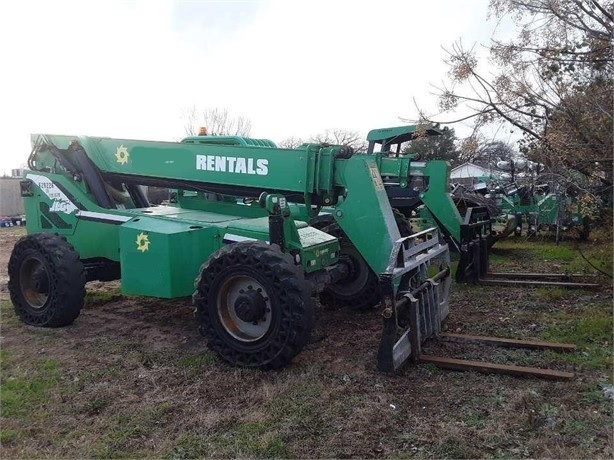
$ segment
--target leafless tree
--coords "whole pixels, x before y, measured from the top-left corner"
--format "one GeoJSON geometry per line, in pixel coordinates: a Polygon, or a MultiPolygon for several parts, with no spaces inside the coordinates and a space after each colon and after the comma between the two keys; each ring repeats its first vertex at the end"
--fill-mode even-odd
{"type": "Polygon", "coordinates": [[[363,152],[367,150],[367,145],[365,137],[360,135],[360,133],[356,131],[345,130],[341,129],[336,129],[328,130],[327,128],[324,132],[312,137],[309,142],[337,145],[351,146],[356,152],[363,152]]]}
{"type": "Polygon", "coordinates": [[[466,48],[459,40],[447,51],[450,83],[438,88],[439,103],[442,113],[437,116],[429,116],[421,110],[421,116],[428,120],[446,123],[472,119],[477,130],[487,124],[505,122],[522,132],[521,150],[537,161],[559,171],[574,169],[596,176],[606,183],[612,184],[613,118],[612,102],[614,61],[613,48],[614,37],[613,0],[491,0],[490,11],[494,18],[511,17],[519,27],[518,37],[508,42],[493,39],[489,47],[491,62],[497,69],[494,74],[483,71],[475,47],[466,48]],[[461,108],[468,110],[468,115],[451,120],[444,120],[442,115],[461,108]]]}
{"type": "Polygon", "coordinates": [[[190,136],[197,135],[200,127],[206,127],[208,134],[213,135],[226,135],[249,136],[251,129],[251,120],[242,116],[235,117],[230,116],[227,109],[213,108],[205,109],[201,111],[195,106],[191,106],[185,110],[184,117],[185,122],[184,127],[186,135],[190,136]]]}
{"type": "MultiPolygon", "coordinates": [[[[342,145],[351,147],[357,152],[365,152],[367,148],[366,140],[358,132],[340,129],[328,129],[323,132],[309,138],[306,142],[313,143],[319,144],[342,145]]],[[[305,142],[302,138],[292,137],[288,137],[277,144],[281,147],[294,149],[301,145],[305,142]]]]}
{"type": "Polygon", "coordinates": [[[300,138],[294,137],[290,137],[285,139],[278,143],[278,146],[282,148],[293,149],[297,148],[298,147],[304,143],[304,141],[300,138]]]}

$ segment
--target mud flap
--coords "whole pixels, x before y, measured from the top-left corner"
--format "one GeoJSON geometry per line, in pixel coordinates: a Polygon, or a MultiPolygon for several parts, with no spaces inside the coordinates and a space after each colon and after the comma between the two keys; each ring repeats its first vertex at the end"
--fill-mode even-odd
{"type": "Polygon", "coordinates": [[[473,207],[467,209],[463,224],[460,225],[460,258],[455,277],[456,283],[477,283],[479,279],[485,276],[488,270],[489,249],[491,245],[492,233],[492,223],[487,208],[483,207],[473,207]]]}
{"type": "Polygon", "coordinates": [[[393,372],[398,369],[410,358],[415,362],[419,357],[421,344],[427,339],[440,332],[442,322],[449,314],[449,288],[451,282],[449,264],[449,250],[447,244],[443,243],[437,229],[433,228],[399,239],[395,244],[386,272],[380,275],[380,284],[383,308],[383,331],[378,352],[378,369],[383,372],[393,372]],[[412,286],[403,291],[398,288],[395,295],[395,281],[405,275],[411,276],[413,280],[412,286]],[[430,267],[437,267],[438,272],[429,278],[430,267]]]}

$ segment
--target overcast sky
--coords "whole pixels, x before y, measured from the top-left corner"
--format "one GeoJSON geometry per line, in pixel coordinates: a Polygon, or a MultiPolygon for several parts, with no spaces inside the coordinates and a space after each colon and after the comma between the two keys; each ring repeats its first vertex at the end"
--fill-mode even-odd
{"type": "Polygon", "coordinates": [[[399,117],[416,118],[413,97],[426,107],[436,107],[431,85],[445,80],[444,49],[460,37],[465,44],[488,41],[495,24],[486,21],[488,0],[456,0],[352,2],[347,1],[282,1],[260,2],[230,1],[173,2],[155,1],[23,1],[3,0],[0,6],[0,174],[21,166],[29,154],[29,133],[51,133],[165,140],[179,140],[184,134],[182,115],[191,104],[201,108],[227,108],[231,115],[248,117],[252,123],[252,136],[280,141],[291,136],[306,138],[328,129],[351,129],[365,134],[371,128],[400,125],[399,117]]]}

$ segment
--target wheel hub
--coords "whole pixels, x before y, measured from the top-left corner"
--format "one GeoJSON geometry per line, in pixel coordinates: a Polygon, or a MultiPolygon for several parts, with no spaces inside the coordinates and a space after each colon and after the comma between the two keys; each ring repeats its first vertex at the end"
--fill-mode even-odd
{"type": "Polygon", "coordinates": [[[267,306],[263,296],[255,290],[251,289],[243,292],[237,298],[234,303],[234,307],[237,317],[241,320],[247,322],[256,322],[265,316],[267,306]]]}
{"type": "Polygon", "coordinates": [[[30,257],[25,259],[21,265],[19,275],[21,291],[25,300],[31,308],[38,309],[43,308],[48,299],[50,291],[50,282],[49,273],[40,259],[36,257],[30,257]]]}
{"type": "Polygon", "coordinates": [[[253,277],[248,275],[239,274],[230,277],[223,282],[219,289],[217,301],[219,319],[222,326],[232,337],[243,342],[253,342],[259,340],[267,334],[272,323],[271,301],[265,287],[253,277]]]}
{"type": "Polygon", "coordinates": [[[42,268],[38,268],[33,272],[31,280],[31,286],[33,290],[39,293],[47,293],[49,289],[49,280],[46,271],[42,268]]]}

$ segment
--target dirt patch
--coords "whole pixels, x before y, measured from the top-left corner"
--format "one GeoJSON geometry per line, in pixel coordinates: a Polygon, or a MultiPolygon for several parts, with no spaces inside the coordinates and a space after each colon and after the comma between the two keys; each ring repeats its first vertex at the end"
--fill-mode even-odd
{"type": "MultiPolygon", "coordinates": [[[[14,318],[6,290],[6,267],[12,246],[23,233],[23,229],[0,229],[1,326],[3,415],[0,438],[4,457],[125,457],[158,456],[181,458],[208,457],[295,457],[347,458],[396,457],[460,458],[497,457],[612,458],[612,404],[604,392],[610,382],[611,363],[611,339],[588,331],[581,349],[569,356],[471,346],[455,347],[439,343],[430,344],[431,351],[452,356],[549,367],[577,372],[572,382],[556,382],[500,376],[444,371],[428,365],[404,368],[397,376],[386,376],[376,371],[376,357],[382,322],[377,312],[363,313],[318,308],[318,327],[324,338],[308,345],[287,369],[270,373],[228,367],[208,351],[204,340],[197,333],[190,299],[169,300],[122,296],[117,283],[89,283],[86,307],[73,326],[57,329],[39,329],[23,325],[14,318]]],[[[610,314],[612,290],[545,292],[536,289],[469,287],[459,286],[453,291],[448,329],[465,333],[534,338],[568,333],[567,325],[610,314]]],[[[531,247],[527,246],[524,264],[527,269],[543,269],[543,258],[530,259],[531,247]]]]}

